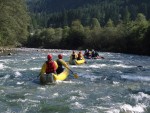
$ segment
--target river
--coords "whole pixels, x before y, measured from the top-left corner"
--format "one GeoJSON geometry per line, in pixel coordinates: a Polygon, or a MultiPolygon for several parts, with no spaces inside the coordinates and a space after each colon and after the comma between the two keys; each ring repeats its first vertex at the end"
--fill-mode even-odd
{"type": "Polygon", "coordinates": [[[97,59],[87,60],[87,64],[77,66],[69,65],[72,71],[78,74],[79,78],[77,79],[70,73],[68,80],[60,82],[60,81],[53,85],[41,85],[37,76],[39,74],[41,66],[45,62],[47,54],[52,53],[54,61],[59,53],[63,53],[64,59],[66,61],[68,61],[71,51],[42,50],[34,49],[25,49],[23,50],[12,51],[12,55],[2,54],[0,58],[0,113],[150,113],[150,56],[143,56],[127,54],[117,53],[100,52],[98,53],[106,59],[97,59]]]}

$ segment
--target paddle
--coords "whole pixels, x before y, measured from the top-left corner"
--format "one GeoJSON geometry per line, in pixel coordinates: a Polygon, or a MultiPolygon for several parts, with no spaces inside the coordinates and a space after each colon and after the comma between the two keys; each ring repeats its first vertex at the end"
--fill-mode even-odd
{"type": "Polygon", "coordinates": [[[74,76],[75,79],[76,77],[76,80],[79,76],[70,69],[67,67],[65,68],[69,69],[74,76]]]}

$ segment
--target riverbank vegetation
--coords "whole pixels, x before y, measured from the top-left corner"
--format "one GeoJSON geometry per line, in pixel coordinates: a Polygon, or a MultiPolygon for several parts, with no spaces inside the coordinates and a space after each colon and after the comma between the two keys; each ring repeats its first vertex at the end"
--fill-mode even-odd
{"type": "Polygon", "coordinates": [[[88,26],[83,26],[79,19],[72,22],[71,26],[64,26],[62,29],[61,27],[57,28],[50,28],[40,29],[36,30],[34,34],[29,36],[27,46],[30,47],[52,48],[71,49],[86,49],[86,48],[99,50],[102,51],[121,52],[139,54],[146,54],[150,55],[150,25],[149,21],[147,21],[144,15],[140,13],[136,17],[135,21],[131,21],[125,22],[121,21],[116,25],[114,25],[114,23],[110,18],[108,21],[105,26],[101,27],[101,26],[97,18],[93,18],[90,25],[88,26]]]}
{"type": "Polygon", "coordinates": [[[5,0],[0,0],[0,46],[8,46],[12,45],[16,46],[25,44],[27,40],[28,32],[27,27],[28,29],[29,23],[29,15],[27,13],[27,9],[24,0],[11,0],[13,1],[5,0]]]}
{"type": "Polygon", "coordinates": [[[26,0],[26,2],[23,0],[17,0],[9,1],[0,1],[0,46],[16,46],[20,47],[22,46],[38,48],[63,49],[93,49],[101,51],[116,52],[139,54],[150,55],[150,20],[149,22],[150,14],[149,10],[150,6],[149,0],[139,0],[137,3],[137,0],[132,0],[132,2],[129,0],[116,0],[112,1],[108,0],[93,0],[91,3],[91,0],[84,1],[76,0],[76,2],[65,0],[58,0],[55,3],[54,0],[26,0]]]}

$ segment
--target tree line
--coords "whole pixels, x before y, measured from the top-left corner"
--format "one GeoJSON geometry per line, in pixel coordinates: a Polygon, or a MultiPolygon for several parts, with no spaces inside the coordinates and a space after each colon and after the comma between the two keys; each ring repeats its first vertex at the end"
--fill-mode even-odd
{"type": "Polygon", "coordinates": [[[110,18],[112,19],[115,25],[117,25],[120,21],[121,20],[128,21],[129,17],[129,15],[131,20],[135,20],[138,13],[141,13],[145,15],[148,20],[150,17],[150,1],[148,0],[100,0],[78,0],[74,1],[68,0],[33,0],[28,2],[29,10],[31,14],[31,16],[34,28],[44,27],[57,27],[70,26],[73,20],[79,19],[85,27],[91,23],[91,18],[97,18],[101,25],[102,26],[104,26],[110,18]]]}
{"type": "Polygon", "coordinates": [[[29,36],[27,46],[30,47],[50,48],[54,48],[59,49],[57,48],[66,49],[87,49],[85,48],[93,49],[101,51],[122,52],[128,53],[141,54],[150,55],[150,23],[142,13],[138,13],[136,19],[133,21],[121,21],[116,26],[114,23],[110,18],[104,27],[103,25],[103,28],[97,18],[92,18],[90,25],[86,26],[83,26],[80,20],[78,20],[72,21],[71,26],[67,26],[56,28],[48,27],[50,28],[39,29],[35,31],[35,33],[29,36]]]}

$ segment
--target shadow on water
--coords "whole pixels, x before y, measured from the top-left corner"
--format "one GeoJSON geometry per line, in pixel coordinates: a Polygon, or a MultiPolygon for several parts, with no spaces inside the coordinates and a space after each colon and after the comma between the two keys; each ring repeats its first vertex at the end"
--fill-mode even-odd
{"type": "Polygon", "coordinates": [[[31,81],[36,84],[41,85],[40,80],[37,78],[31,81]]]}
{"type": "Polygon", "coordinates": [[[140,92],[144,92],[142,93],[146,94],[150,95],[150,90],[148,91],[144,89],[134,89],[130,88],[128,89],[130,93],[131,92],[133,94],[138,94],[140,92]]]}
{"type": "Polygon", "coordinates": [[[44,84],[40,83],[40,82],[39,78],[35,78],[37,79],[33,79],[32,82],[34,83],[42,86],[49,85],[54,86],[52,85],[57,85],[57,82],[52,83],[48,82],[50,83],[42,83],[44,84]]]}

